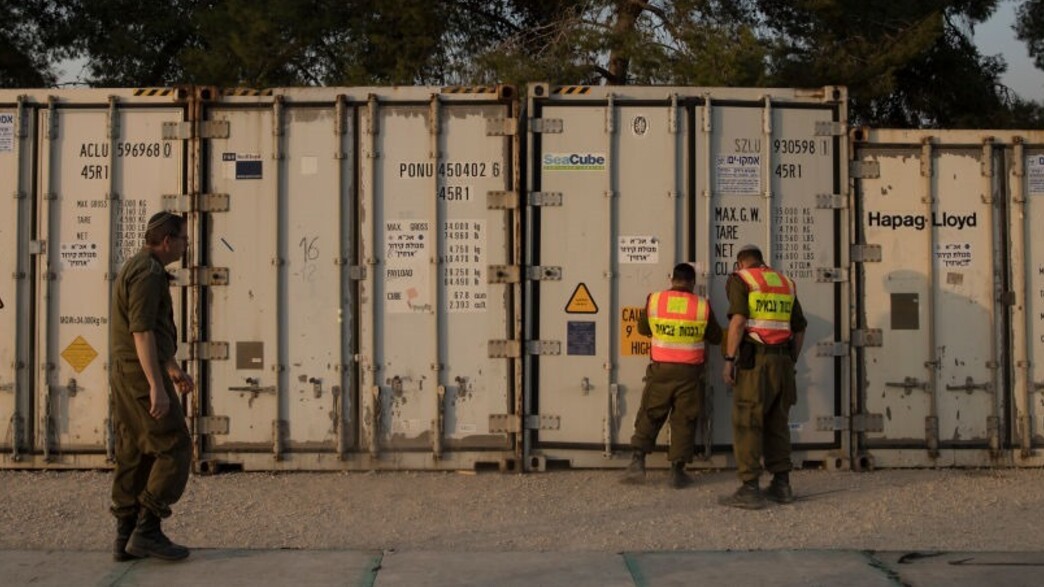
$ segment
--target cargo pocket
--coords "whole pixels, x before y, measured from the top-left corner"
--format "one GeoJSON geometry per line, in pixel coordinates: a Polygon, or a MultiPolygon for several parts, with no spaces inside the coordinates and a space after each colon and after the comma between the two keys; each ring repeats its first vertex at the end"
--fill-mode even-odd
{"type": "Polygon", "coordinates": [[[733,409],[733,424],[735,428],[747,430],[762,430],[762,423],[761,410],[758,403],[746,401],[735,401],[733,409]]]}

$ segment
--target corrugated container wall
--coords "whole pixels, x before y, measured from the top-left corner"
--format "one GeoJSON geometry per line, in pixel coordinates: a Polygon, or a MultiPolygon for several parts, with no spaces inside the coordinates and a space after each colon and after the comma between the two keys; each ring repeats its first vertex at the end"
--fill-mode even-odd
{"type": "Polygon", "coordinates": [[[455,469],[485,466],[514,469],[519,458],[517,393],[522,369],[507,353],[490,351],[517,343],[520,337],[518,281],[496,277],[518,269],[516,99],[510,87],[276,89],[256,94],[229,92],[202,105],[206,124],[222,129],[205,142],[204,192],[227,195],[227,209],[204,215],[204,266],[228,272],[227,283],[207,289],[204,350],[212,353],[201,369],[206,387],[199,448],[202,468],[230,466],[252,469],[455,469]]]}
{"type": "MultiPolygon", "coordinates": [[[[180,142],[165,139],[165,128],[187,120],[187,94],[174,90],[79,90],[55,92],[0,92],[0,171],[7,195],[0,204],[0,249],[4,272],[0,294],[0,412],[3,467],[101,467],[110,463],[114,444],[108,403],[109,290],[122,261],[138,251],[148,216],[162,209],[164,195],[183,193],[186,155],[180,142]]],[[[174,289],[176,317],[180,329],[184,319],[181,288],[174,289]]]]}
{"type": "MultiPolygon", "coordinates": [[[[790,414],[796,461],[835,468],[849,465],[847,340],[848,250],[846,95],[842,88],[827,87],[813,90],[753,89],[554,87],[531,85],[529,91],[527,270],[527,387],[530,439],[527,468],[538,469],[555,460],[577,468],[625,466],[649,356],[649,339],[637,334],[638,314],[650,292],[668,288],[671,269],[678,262],[692,262],[697,268],[699,293],[708,294],[718,323],[726,324],[725,280],[732,273],[737,249],[748,242],[761,246],[769,263],[792,277],[810,323],[804,352],[798,364],[799,401],[790,414]]],[[[709,355],[705,408],[698,437],[701,467],[731,466],[731,390],[721,382],[721,352],[715,347],[709,355]]],[[[666,426],[658,444],[668,444],[666,426]]]]}
{"type": "Polygon", "coordinates": [[[857,255],[857,330],[865,344],[855,355],[858,412],[881,425],[859,433],[856,468],[916,466],[1002,466],[1012,463],[1041,464],[1033,450],[1042,440],[1040,365],[1044,359],[1044,305],[1044,258],[1032,228],[1043,225],[1039,201],[1044,194],[1044,136],[1040,132],[948,131],[853,130],[857,255]]]}

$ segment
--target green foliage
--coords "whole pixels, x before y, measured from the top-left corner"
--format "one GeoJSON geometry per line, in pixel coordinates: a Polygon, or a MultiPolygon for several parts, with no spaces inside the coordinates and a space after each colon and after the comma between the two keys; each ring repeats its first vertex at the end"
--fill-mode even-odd
{"type": "Polygon", "coordinates": [[[59,37],[60,4],[47,0],[0,0],[0,14],[4,18],[0,31],[0,87],[33,87],[54,85],[56,78],[53,62],[68,55],[67,40],[59,37]]]}
{"type": "MultiPolygon", "coordinates": [[[[85,57],[90,85],[135,86],[194,84],[262,87],[308,85],[460,84],[545,81],[555,84],[661,84],[703,86],[849,87],[851,122],[881,126],[1041,126],[1040,105],[1019,101],[999,81],[1005,65],[1001,59],[980,54],[972,41],[972,30],[995,11],[998,0],[433,0],[172,0],[152,3],[135,0],[0,0],[0,7],[10,15],[0,35],[0,85],[47,85],[54,82],[53,62],[73,54],[85,57]]],[[[1017,30],[1040,66],[1044,66],[1044,0],[1022,0],[1017,30]]]]}
{"type": "Polygon", "coordinates": [[[1019,39],[1026,42],[1030,56],[1034,58],[1035,65],[1040,69],[1044,69],[1044,0],[1025,0],[1018,10],[1015,30],[1019,39]]]}

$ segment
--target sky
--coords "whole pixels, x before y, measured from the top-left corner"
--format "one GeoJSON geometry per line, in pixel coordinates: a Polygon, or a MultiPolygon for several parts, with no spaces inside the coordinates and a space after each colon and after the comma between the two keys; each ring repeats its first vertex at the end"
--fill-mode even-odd
{"type": "Polygon", "coordinates": [[[975,28],[975,41],[983,55],[1002,55],[1008,66],[1007,71],[1000,80],[1022,98],[1037,101],[1044,101],[1044,71],[1037,69],[1029,56],[1026,44],[1016,38],[1015,33],[1012,27],[1015,21],[1015,11],[1020,2],[1016,0],[1002,0],[992,18],[975,28]]]}

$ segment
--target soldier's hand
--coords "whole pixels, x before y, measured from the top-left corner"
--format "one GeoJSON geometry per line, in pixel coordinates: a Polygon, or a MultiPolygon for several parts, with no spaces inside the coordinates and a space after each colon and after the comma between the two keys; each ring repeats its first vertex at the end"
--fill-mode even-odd
{"type": "Polygon", "coordinates": [[[725,383],[729,385],[735,385],[735,361],[725,361],[723,369],[722,377],[725,383]]]}
{"type": "Polygon", "coordinates": [[[150,388],[150,415],[156,419],[162,419],[170,410],[169,399],[166,392],[161,385],[158,387],[154,386],[150,388]]]}
{"type": "Polygon", "coordinates": [[[182,370],[181,368],[176,366],[169,373],[173,382],[180,393],[185,394],[191,393],[195,388],[194,382],[190,375],[182,370]]]}

